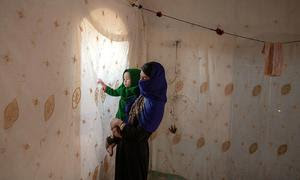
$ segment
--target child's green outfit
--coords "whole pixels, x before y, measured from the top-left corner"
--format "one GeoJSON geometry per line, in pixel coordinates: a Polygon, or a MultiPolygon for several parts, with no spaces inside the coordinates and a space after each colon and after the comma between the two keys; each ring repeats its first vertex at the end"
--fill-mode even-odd
{"type": "Polygon", "coordinates": [[[131,69],[126,69],[123,74],[123,79],[124,81],[124,75],[127,71],[130,75],[131,83],[130,87],[125,87],[123,81],[122,83],[118,88],[114,90],[108,86],[106,88],[105,92],[110,95],[113,96],[121,96],[119,103],[118,110],[116,116],[116,118],[120,119],[123,121],[125,121],[126,117],[125,108],[128,102],[130,102],[134,97],[134,99],[139,96],[140,92],[139,91],[138,83],[140,78],[140,74],[141,70],[133,68],[131,69]]]}

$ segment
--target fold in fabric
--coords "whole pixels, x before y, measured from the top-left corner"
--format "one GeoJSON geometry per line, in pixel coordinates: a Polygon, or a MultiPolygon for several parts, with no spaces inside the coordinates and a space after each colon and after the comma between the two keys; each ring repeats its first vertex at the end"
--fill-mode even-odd
{"type": "Polygon", "coordinates": [[[264,55],[265,64],[264,73],[265,75],[274,76],[280,76],[282,72],[283,65],[283,61],[282,44],[280,43],[265,43],[263,48],[262,52],[264,55]]]}

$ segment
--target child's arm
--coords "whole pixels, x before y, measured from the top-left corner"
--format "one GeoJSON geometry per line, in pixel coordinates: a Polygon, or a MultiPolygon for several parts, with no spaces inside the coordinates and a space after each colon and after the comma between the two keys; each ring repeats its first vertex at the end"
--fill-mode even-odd
{"type": "Polygon", "coordinates": [[[98,79],[97,83],[102,85],[102,87],[103,91],[112,96],[120,96],[120,92],[122,88],[122,85],[121,85],[115,90],[108,86],[100,79],[98,79]]]}
{"type": "Polygon", "coordinates": [[[124,87],[123,88],[123,84],[121,85],[116,89],[115,90],[108,86],[106,86],[106,88],[105,92],[110,95],[113,96],[121,96],[121,91],[124,87]]]}

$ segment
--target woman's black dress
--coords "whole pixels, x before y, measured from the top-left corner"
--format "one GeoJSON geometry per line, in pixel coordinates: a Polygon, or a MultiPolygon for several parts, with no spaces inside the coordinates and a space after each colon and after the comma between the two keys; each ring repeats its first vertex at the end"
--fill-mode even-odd
{"type": "Polygon", "coordinates": [[[122,131],[122,138],[117,144],[116,158],[115,167],[115,180],[147,180],[148,169],[149,161],[149,149],[148,140],[151,134],[139,126],[126,125],[122,131]]]}

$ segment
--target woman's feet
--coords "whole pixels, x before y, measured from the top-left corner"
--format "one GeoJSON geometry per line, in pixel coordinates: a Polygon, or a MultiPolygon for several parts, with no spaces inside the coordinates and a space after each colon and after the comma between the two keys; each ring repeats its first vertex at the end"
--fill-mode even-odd
{"type": "Polygon", "coordinates": [[[113,148],[114,146],[113,145],[109,145],[106,149],[109,155],[112,156],[113,156],[113,148]]]}
{"type": "Polygon", "coordinates": [[[106,149],[110,156],[114,155],[113,154],[113,149],[111,148],[112,146],[113,137],[112,136],[108,136],[106,139],[106,144],[105,145],[106,149]]]}

